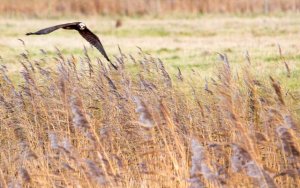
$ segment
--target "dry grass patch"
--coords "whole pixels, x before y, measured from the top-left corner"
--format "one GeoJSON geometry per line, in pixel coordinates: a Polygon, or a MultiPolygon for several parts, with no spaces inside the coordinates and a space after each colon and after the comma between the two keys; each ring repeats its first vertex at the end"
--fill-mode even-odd
{"type": "Polygon", "coordinates": [[[299,106],[299,91],[290,91],[286,95],[276,77],[266,80],[258,80],[251,66],[250,59],[238,73],[232,71],[226,55],[220,54],[222,62],[213,77],[204,82],[195,71],[187,75],[179,69],[177,75],[170,75],[163,62],[141,52],[137,58],[120,53],[115,60],[119,67],[118,72],[112,69],[99,60],[93,62],[87,52],[83,58],[66,57],[58,50],[54,60],[46,59],[56,63],[56,68],[44,68],[42,60],[32,59],[28,50],[20,59],[23,68],[20,74],[22,81],[14,83],[7,74],[6,67],[2,66],[0,84],[0,140],[1,144],[0,157],[0,187],[65,187],[69,186],[96,187],[183,187],[246,186],[253,185],[263,187],[295,186],[299,184],[299,120],[296,115],[295,107],[299,106]]]}

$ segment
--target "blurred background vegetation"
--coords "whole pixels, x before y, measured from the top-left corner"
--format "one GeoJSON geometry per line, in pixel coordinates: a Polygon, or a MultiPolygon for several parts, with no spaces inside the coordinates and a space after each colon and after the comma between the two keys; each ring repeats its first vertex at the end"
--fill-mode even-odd
{"type": "Polygon", "coordinates": [[[48,1],[44,0],[1,0],[0,9],[1,14],[10,15],[22,15],[42,17],[60,16],[73,14],[96,15],[124,15],[131,16],[136,15],[161,15],[173,13],[186,13],[190,14],[209,13],[263,13],[286,12],[298,12],[300,8],[300,0],[221,0],[154,0],[150,1],[146,0],[136,0],[132,1],[128,0],[63,0],[65,1],[57,0],[48,1]]]}

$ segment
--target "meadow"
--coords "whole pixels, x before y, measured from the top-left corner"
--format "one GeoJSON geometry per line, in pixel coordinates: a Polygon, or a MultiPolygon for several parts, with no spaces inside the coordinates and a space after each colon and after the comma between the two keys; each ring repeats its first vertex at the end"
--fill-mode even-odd
{"type": "Polygon", "coordinates": [[[73,21],[69,19],[0,18],[0,75],[0,187],[198,187],[296,187],[299,183],[300,148],[299,144],[300,100],[299,29],[300,19],[295,13],[275,16],[244,16],[216,15],[194,16],[185,18],[163,17],[122,18],[122,27],[115,28],[115,21],[120,17],[84,17],[82,21],[99,36],[108,54],[119,67],[117,71],[108,66],[104,58],[75,32],[61,30],[46,36],[24,36],[25,33],[56,24],[73,21]]]}

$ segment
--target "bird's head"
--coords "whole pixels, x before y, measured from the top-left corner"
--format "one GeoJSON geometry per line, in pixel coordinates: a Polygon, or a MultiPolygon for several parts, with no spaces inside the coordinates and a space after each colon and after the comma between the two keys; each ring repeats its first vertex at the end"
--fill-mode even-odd
{"type": "Polygon", "coordinates": [[[85,24],[81,22],[80,24],[79,22],[79,29],[82,30],[86,29],[86,25],[85,24]]]}

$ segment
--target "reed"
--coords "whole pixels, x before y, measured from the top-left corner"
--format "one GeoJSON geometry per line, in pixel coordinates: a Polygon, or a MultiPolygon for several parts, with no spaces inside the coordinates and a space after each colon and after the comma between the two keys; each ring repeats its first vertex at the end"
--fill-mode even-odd
{"type": "Polygon", "coordinates": [[[196,73],[190,76],[180,69],[174,75],[169,71],[169,67],[161,61],[141,51],[139,56],[135,57],[125,54],[120,50],[114,61],[120,68],[116,70],[109,68],[106,63],[89,56],[87,49],[81,61],[72,56],[66,56],[58,50],[53,60],[57,65],[57,69],[49,69],[43,66],[42,60],[31,58],[29,50],[19,58],[23,67],[19,83],[12,80],[5,67],[1,67],[0,88],[0,141],[1,145],[0,156],[0,187],[51,187],[55,186],[66,187],[141,187],[244,187],[249,186],[272,187],[294,186],[300,184],[299,173],[299,122],[290,95],[284,95],[284,88],[279,84],[280,78],[271,75],[269,80],[259,80],[252,68],[249,54],[246,55],[246,63],[236,76],[230,64],[230,57],[220,53],[222,63],[217,65],[215,75],[202,81],[196,73]]]}
{"type": "MultiPolygon", "coordinates": [[[[50,2],[39,1],[35,0],[1,0],[0,11],[2,14],[17,15],[24,15],[44,17],[47,16],[57,16],[74,14],[93,15],[144,15],[148,14],[153,15],[161,15],[173,13],[178,14],[217,13],[258,13],[285,12],[292,11],[296,12],[299,11],[300,6],[298,1],[292,0],[274,0],[270,1],[250,0],[243,0],[239,1],[233,0],[226,0],[225,2],[221,0],[155,0],[150,2],[142,0],[136,0],[133,2],[126,0],[88,0],[90,1],[68,0],[62,2],[58,0],[54,0],[50,2]]],[[[116,22],[118,27],[120,22],[116,22]]]]}

